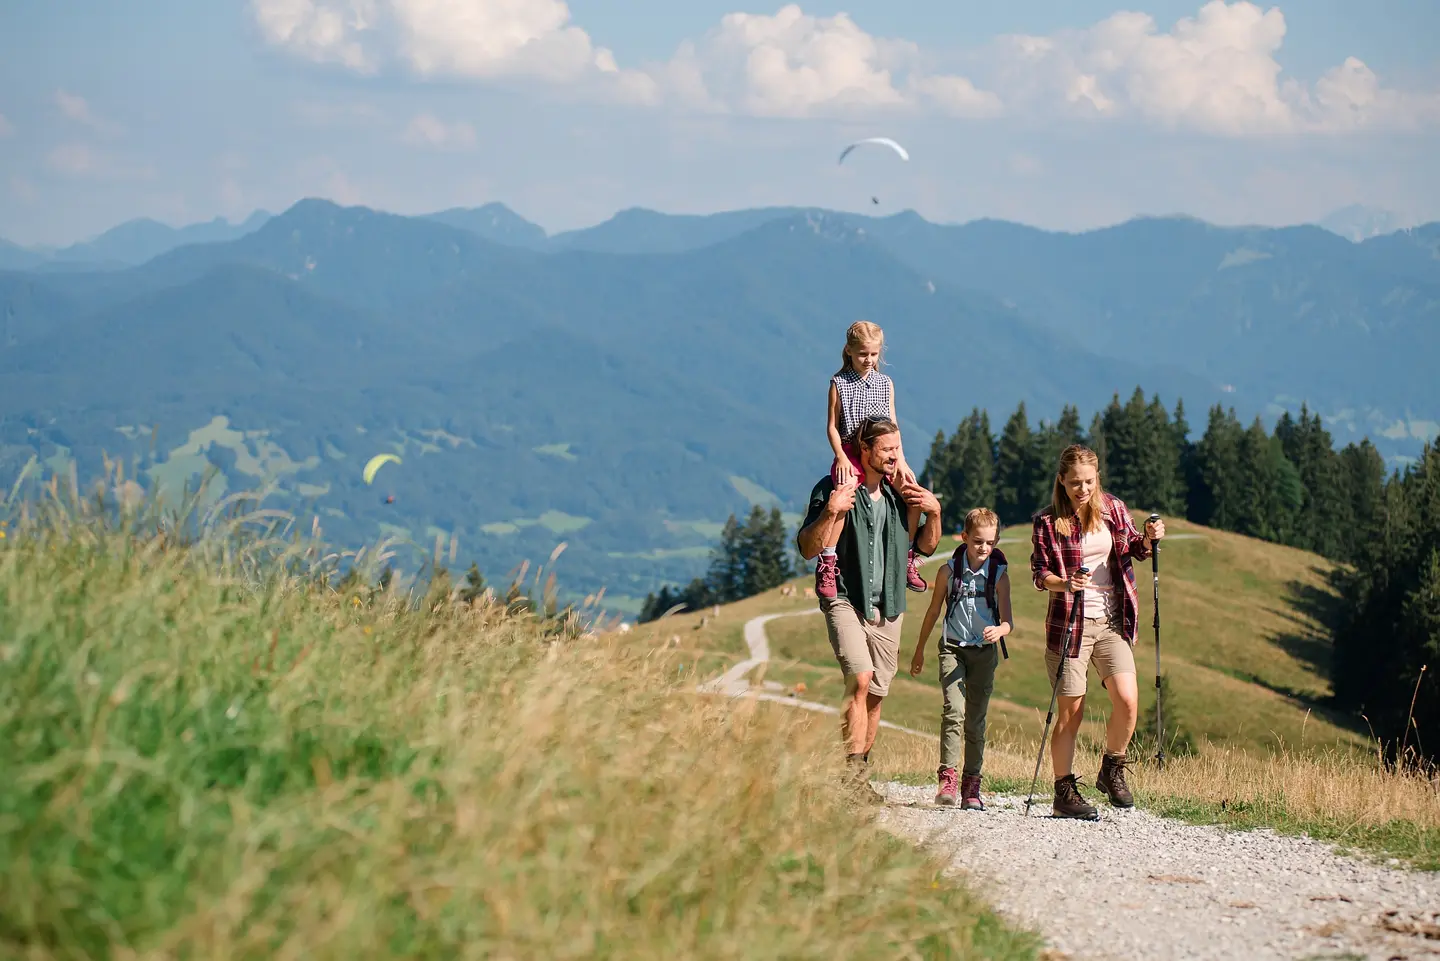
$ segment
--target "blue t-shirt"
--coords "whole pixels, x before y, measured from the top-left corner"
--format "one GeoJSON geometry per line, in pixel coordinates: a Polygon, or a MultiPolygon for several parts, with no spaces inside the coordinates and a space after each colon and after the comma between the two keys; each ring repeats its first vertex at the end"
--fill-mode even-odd
{"type": "MultiPolygon", "coordinates": [[[[989,557],[981,564],[979,570],[969,570],[968,555],[962,553],[960,560],[953,558],[947,563],[951,570],[950,596],[955,599],[947,612],[942,625],[941,645],[968,647],[984,645],[983,629],[988,626],[998,626],[998,614],[991,609],[986,599],[986,571],[989,565],[989,557]]],[[[996,566],[995,576],[997,583],[1007,570],[1007,564],[999,562],[996,566]]]]}

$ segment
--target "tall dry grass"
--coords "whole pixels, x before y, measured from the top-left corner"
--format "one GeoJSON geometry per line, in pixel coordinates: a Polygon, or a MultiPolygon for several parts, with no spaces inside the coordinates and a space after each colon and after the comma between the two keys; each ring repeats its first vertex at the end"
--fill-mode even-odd
{"type": "MultiPolygon", "coordinates": [[[[1154,745],[1134,745],[1127,777],[1140,806],[1187,820],[1300,832],[1378,854],[1401,858],[1418,867],[1440,871],[1440,781],[1414,766],[1398,770],[1385,762],[1382,752],[1366,756],[1347,749],[1284,749],[1277,752],[1257,752],[1200,742],[1193,754],[1169,757],[1162,769],[1153,761],[1154,745]]],[[[985,770],[987,789],[1027,792],[1034,776],[1040,729],[1038,721],[1034,726],[1000,723],[988,731],[985,770]]],[[[879,777],[933,778],[939,745],[935,739],[895,735],[885,739],[875,757],[879,777]]],[[[1075,769],[1085,783],[1092,783],[1101,761],[1103,727],[1089,718],[1077,748],[1075,769]]],[[[1035,792],[1047,799],[1054,783],[1047,745],[1035,792]]],[[[1090,791],[1092,800],[1101,803],[1098,792],[1090,791]]]]}
{"type": "Polygon", "coordinates": [[[48,504],[11,512],[0,561],[0,955],[30,958],[355,958],[359,957],[638,958],[1033,957],[1036,938],[1010,930],[918,853],[882,834],[837,791],[833,733],[803,717],[688,696],[668,655],[553,631],[487,597],[469,606],[324,580],[325,551],[288,537],[280,520],[218,511],[167,522],[57,494],[48,504]]]}

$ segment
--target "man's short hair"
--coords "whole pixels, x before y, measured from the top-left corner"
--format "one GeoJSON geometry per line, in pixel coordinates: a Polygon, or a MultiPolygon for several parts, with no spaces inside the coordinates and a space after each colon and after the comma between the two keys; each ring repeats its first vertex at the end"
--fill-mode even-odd
{"type": "Polygon", "coordinates": [[[874,443],[880,438],[899,431],[898,425],[888,418],[880,417],[873,417],[862,420],[856,432],[856,441],[858,446],[865,447],[873,447],[874,443]]]}

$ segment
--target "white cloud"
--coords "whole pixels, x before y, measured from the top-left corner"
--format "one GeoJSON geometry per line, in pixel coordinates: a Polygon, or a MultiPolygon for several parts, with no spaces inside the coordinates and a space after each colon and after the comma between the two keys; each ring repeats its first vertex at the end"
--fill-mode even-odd
{"type": "Polygon", "coordinates": [[[47,162],[51,169],[70,175],[86,175],[96,171],[98,163],[95,154],[88,145],[76,143],[58,145],[50,151],[47,157],[47,162]]]}
{"type": "Polygon", "coordinates": [[[266,41],[313,62],[337,64],[367,74],[393,63],[420,77],[479,79],[526,77],[557,83],[608,81],[605,89],[622,99],[644,99],[654,95],[647,77],[620,70],[610,49],[595,46],[586,31],[570,23],[570,12],[563,0],[251,0],[251,10],[266,41]]]}
{"type": "Polygon", "coordinates": [[[70,93],[62,89],[56,89],[54,96],[56,105],[63,115],[72,120],[87,125],[93,125],[95,121],[92,115],[87,101],[81,96],[70,93]]]}
{"type": "Polygon", "coordinates": [[[156,177],[155,167],[147,164],[131,164],[100,151],[85,143],[74,142],[57,145],[46,154],[46,165],[53,171],[71,177],[110,181],[134,181],[151,180],[156,177]]]}
{"type": "Polygon", "coordinates": [[[1343,129],[1400,122],[1419,102],[1383,88],[1367,66],[1353,57],[1321,78],[1312,89],[1295,79],[1281,79],[1282,69],[1276,58],[1287,32],[1286,18],[1278,8],[1263,9],[1247,1],[1209,0],[1194,17],[1181,18],[1169,32],[1161,32],[1152,16],[1121,11],[1086,29],[1059,33],[1048,37],[1012,36],[998,42],[1000,88],[1009,101],[1043,113],[1057,108],[1073,114],[1100,117],[1135,117],[1170,128],[1187,128],[1225,136],[1239,136],[1343,129]]]}
{"type": "Polygon", "coordinates": [[[730,13],[697,43],[684,42],[669,62],[649,71],[668,101],[694,109],[774,117],[797,117],[914,109],[929,105],[956,116],[991,116],[1002,111],[1000,100],[963,77],[928,73],[920,66],[920,48],[912,42],[871,36],[846,14],[825,17],[809,15],[792,2],[772,14],[730,13]]]}
{"type": "Polygon", "coordinates": [[[442,150],[453,149],[462,149],[473,147],[477,141],[476,131],[473,126],[462,121],[448,124],[428,113],[422,113],[413,118],[403,134],[403,140],[408,143],[442,150]]]}
{"type": "Polygon", "coordinates": [[[58,88],[53,95],[55,105],[62,115],[73,122],[86,126],[99,133],[112,136],[123,133],[123,129],[118,125],[97,115],[84,97],[58,88]]]}
{"type": "Polygon", "coordinates": [[[368,73],[391,67],[425,78],[543,80],[575,96],[675,107],[682,110],[773,117],[831,116],[925,111],[967,119],[999,116],[1129,118],[1160,126],[1234,136],[1412,126],[1440,118],[1440,98],[1385,89],[1369,66],[1351,57],[1310,85],[1284,76],[1277,58],[1289,28],[1282,11],[1243,0],[1211,0],[1164,32],[1148,13],[1120,11],[1088,27],[1045,36],[1011,35],[988,44],[965,72],[935,61],[937,54],[909,40],[872,36],[848,15],[816,16],[789,2],[772,14],[731,12],[702,37],[680,43],[670,60],[640,69],[624,69],[578,25],[563,0],[249,0],[265,40],[300,57],[368,73]]]}

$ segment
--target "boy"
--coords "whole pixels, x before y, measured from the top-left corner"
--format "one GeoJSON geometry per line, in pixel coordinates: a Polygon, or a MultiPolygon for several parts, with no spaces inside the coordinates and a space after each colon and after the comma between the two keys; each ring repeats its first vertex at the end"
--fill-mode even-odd
{"type": "Polygon", "coordinates": [[[967,513],[962,534],[963,544],[939,571],[911,663],[911,676],[918,676],[923,668],[925,647],[943,605],[945,610],[939,647],[939,666],[943,697],[941,725],[941,754],[936,805],[954,806],[957,800],[956,766],[962,725],[964,740],[963,778],[958,787],[963,810],[984,810],[980,790],[987,712],[999,655],[996,649],[1012,630],[1010,587],[1005,554],[997,549],[999,522],[996,513],[979,507],[967,513]]]}

